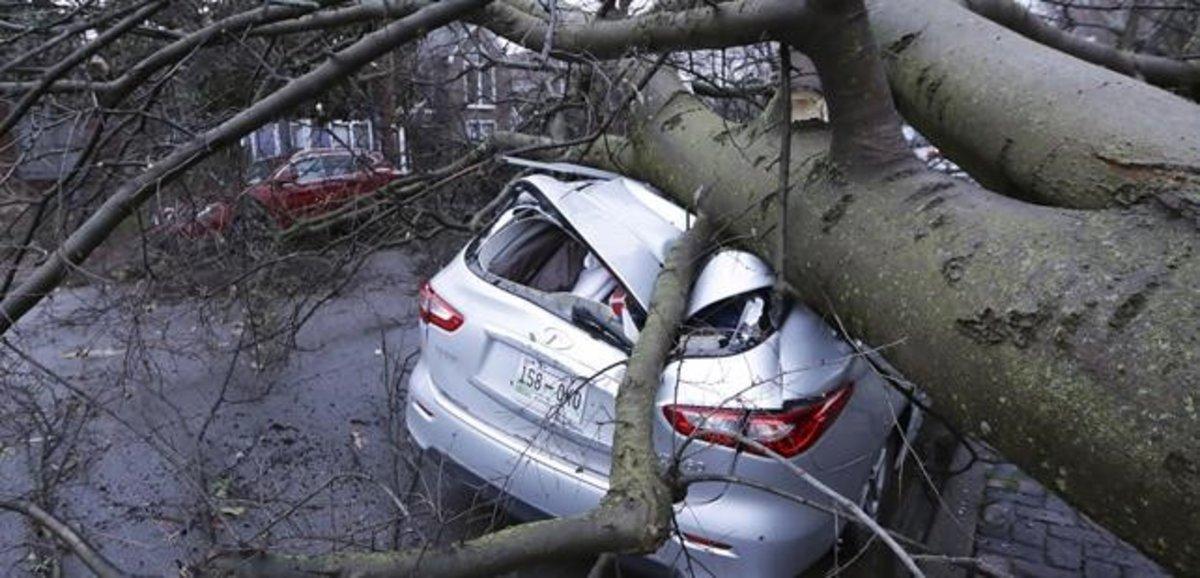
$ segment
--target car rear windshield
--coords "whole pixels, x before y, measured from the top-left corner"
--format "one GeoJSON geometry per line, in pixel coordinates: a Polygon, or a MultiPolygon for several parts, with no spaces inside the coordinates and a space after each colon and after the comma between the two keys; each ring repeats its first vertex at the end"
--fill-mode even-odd
{"type": "Polygon", "coordinates": [[[535,218],[526,218],[510,224],[488,240],[480,255],[481,262],[486,270],[500,277],[527,287],[545,292],[569,291],[576,282],[581,270],[587,249],[562,229],[547,221],[535,218]]]}
{"type": "Polygon", "coordinates": [[[782,309],[773,297],[769,287],[732,296],[709,305],[692,316],[685,322],[681,332],[680,345],[684,356],[719,356],[737,354],[759,345],[774,333],[781,321],[782,309]]]}
{"type": "Polygon", "coordinates": [[[484,278],[494,277],[498,286],[527,299],[603,339],[625,348],[634,342],[644,315],[616,278],[590,249],[556,222],[536,209],[516,209],[512,220],[484,239],[474,252],[474,257],[484,278]]]}

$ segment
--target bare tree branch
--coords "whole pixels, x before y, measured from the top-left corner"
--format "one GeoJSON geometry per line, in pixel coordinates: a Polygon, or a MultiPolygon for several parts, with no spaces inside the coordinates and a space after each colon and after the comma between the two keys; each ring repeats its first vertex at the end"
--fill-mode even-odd
{"type": "Polygon", "coordinates": [[[26,501],[8,501],[0,500],[0,508],[23,514],[53,534],[93,572],[100,578],[128,578],[127,574],[118,568],[91,545],[71,527],[33,503],[26,501]]]}
{"type": "Polygon", "coordinates": [[[1081,59],[1164,88],[1181,88],[1200,96],[1200,64],[1154,55],[1140,53],[1091,41],[1051,25],[1025,7],[1011,0],[961,0],[964,5],[973,11],[999,24],[1033,40],[1062,51],[1081,59]]]}
{"type": "Polygon", "coordinates": [[[344,78],[389,50],[414,38],[429,29],[444,25],[486,4],[488,0],[451,0],[431,5],[378,31],[374,32],[334,55],[317,68],[294,80],[268,97],[182,146],[121,187],[43,263],[0,303],[0,335],[46,295],[71,269],[79,264],[151,193],[218,149],[236,141],[272,118],[327,89],[334,81],[344,78]]]}
{"type": "Polygon", "coordinates": [[[123,19],[104,32],[57,63],[43,75],[34,88],[22,96],[0,124],[0,138],[6,135],[56,80],[82,62],[89,58],[139,24],[149,16],[167,6],[169,0],[144,0],[145,4],[132,14],[123,19]]]}

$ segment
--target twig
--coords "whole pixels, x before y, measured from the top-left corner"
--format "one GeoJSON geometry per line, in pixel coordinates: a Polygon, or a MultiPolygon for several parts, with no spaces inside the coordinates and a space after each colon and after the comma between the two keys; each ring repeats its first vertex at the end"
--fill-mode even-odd
{"type": "Polygon", "coordinates": [[[791,48],[787,43],[780,42],[779,47],[780,70],[779,85],[776,97],[778,99],[780,131],[781,136],[779,158],[779,189],[778,193],[779,209],[779,221],[777,235],[776,290],[776,298],[782,300],[786,286],[785,276],[781,273],[786,270],[786,249],[788,238],[788,213],[789,179],[791,151],[791,98],[790,94],[791,48]]]}
{"type": "Polygon", "coordinates": [[[101,578],[128,578],[128,574],[118,568],[92,546],[71,527],[35,504],[22,500],[16,501],[0,501],[0,508],[22,514],[30,518],[53,534],[67,546],[92,572],[101,578]]]}
{"type": "Polygon", "coordinates": [[[849,512],[859,522],[866,526],[882,540],[912,574],[919,578],[924,578],[925,574],[920,569],[911,555],[899,545],[887,530],[880,526],[878,522],[864,512],[860,506],[826,485],[803,469],[757,441],[739,433],[723,432],[713,432],[733,437],[743,444],[780,463],[815,489],[830,498],[842,508],[849,512]]]}

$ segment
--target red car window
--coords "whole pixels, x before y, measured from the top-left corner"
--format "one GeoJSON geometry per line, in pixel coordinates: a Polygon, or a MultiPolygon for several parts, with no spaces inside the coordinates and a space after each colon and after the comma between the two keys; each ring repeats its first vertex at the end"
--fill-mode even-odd
{"type": "Polygon", "coordinates": [[[300,184],[317,182],[325,178],[326,174],[322,163],[320,157],[309,158],[301,159],[292,163],[289,167],[295,176],[295,181],[300,184]]]}
{"type": "Polygon", "coordinates": [[[331,155],[322,158],[327,177],[343,177],[353,175],[357,170],[354,157],[349,155],[331,155]]]}

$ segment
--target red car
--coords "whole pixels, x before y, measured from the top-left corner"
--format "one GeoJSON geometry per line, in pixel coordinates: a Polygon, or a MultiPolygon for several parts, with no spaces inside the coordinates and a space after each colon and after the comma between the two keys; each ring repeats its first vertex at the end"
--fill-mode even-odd
{"type": "Polygon", "coordinates": [[[372,193],[400,176],[400,172],[389,166],[380,153],[336,148],[332,149],[310,149],[297,152],[285,163],[264,180],[249,187],[242,193],[259,202],[280,227],[288,227],[297,219],[315,216],[331,211],[358,197],[372,193]]]}
{"type": "MultiPolygon", "coordinates": [[[[259,204],[280,228],[289,227],[297,220],[327,213],[358,197],[368,195],[401,176],[399,171],[388,165],[380,153],[339,148],[335,149],[309,149],[297,152],[283,163],[279,164],[264,177],[254,180],[241,194],[259,204]]],[[[228,232],[236,217],[235,204],[225,199],[208,203],[198,211],[184,207],[168,207],[159,211],[155,218],[155,230],[170,231],[173,235],[193,239],[221,236],[228,232]]]]}

